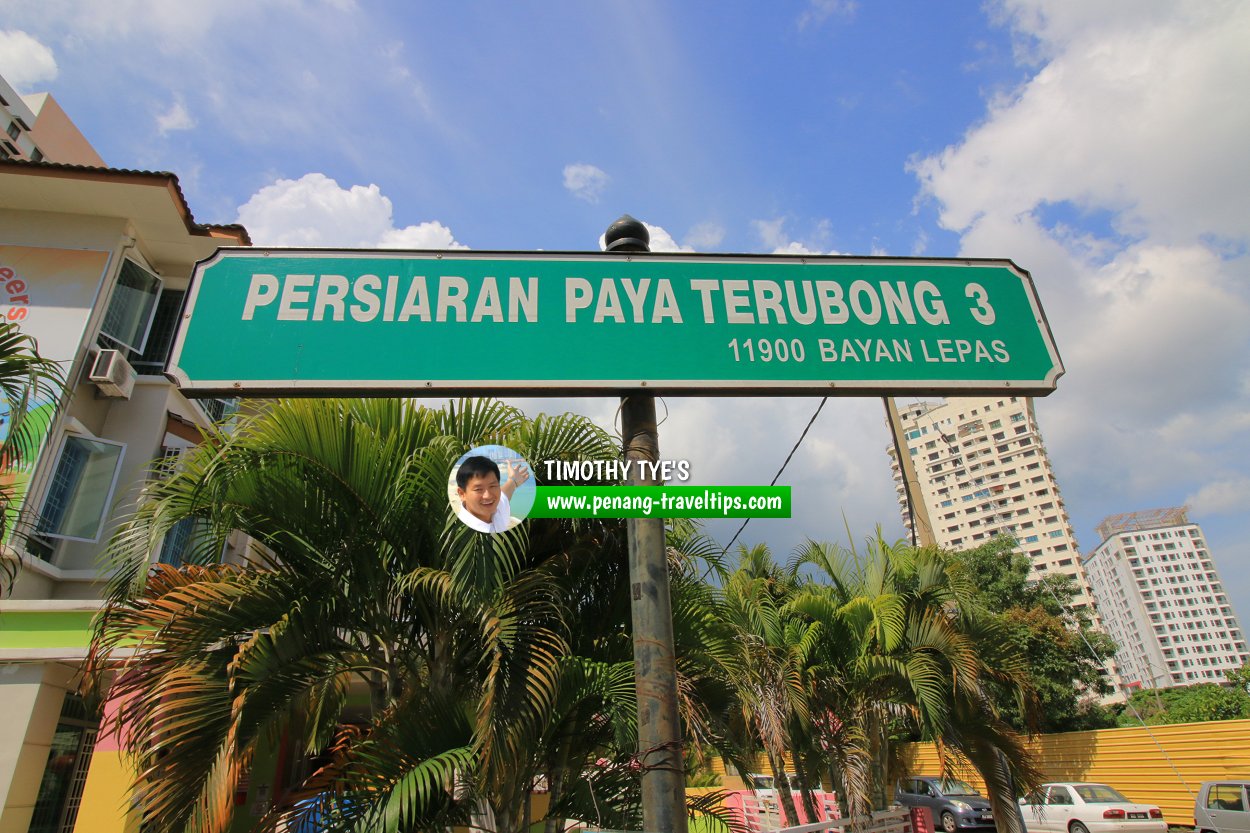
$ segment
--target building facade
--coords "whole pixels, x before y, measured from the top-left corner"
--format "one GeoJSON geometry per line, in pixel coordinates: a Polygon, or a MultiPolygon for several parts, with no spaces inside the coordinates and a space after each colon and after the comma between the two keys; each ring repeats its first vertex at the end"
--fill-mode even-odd
{"type": "Polygon", "coordinates": [[[50,94],[44,93],[23,96],[18,93],[0,75],[0,127],[6,131],[0,138],[0,159],[55,162],[104,168],[104,161],[50,94]]]}
{"type": "Polygon", "coordinates": [[[1078,590],[1072,606],[1096,612],[1077,542],[1042,439],[1031,397],[996,396],[980,398],[949,398],[943,402],[917,402],[900,408],[898,445],[910,458],[915,477],[914,490],[922,497],[918,505],[909,507],[904,470],[895,448],[889,449],[901,513],[909,533],[926,526],[937,546],[957,550],[973,548],[1003,534],[1016,538],[1019,550],[1030,558],[1035,576],[1057,573],[1072,577],[1078,590]]]}
{"type": "Polygon", "coordinates": [[[1096,528],[1101,542],[1085,560],[1085,565],[1105,628],[1119,646],[1117,663],[1127,687],[1157,688],[1224,681],[1226,672],[1250,662],[1250,654],[1242,629],[1224,589],[1199,526],[1189,520],[1184,506],[1108,517],[1096,528]]]}
{"type": "MultiPolygon", "coordinates": [[[[0,315],[37,339],[40,354],[61,364],[67,383],[57,401],[35,402],[43,438],[41,452],[22,469],[7,474],[15,532],[3,544],[3,555],[17,571],[0,606],[0,809],[0,832],[66,833],[73,830],[138,830],[137,818],[124,810],[128,780],[115,738],[109,738],[76,694],[90,637],[91,620],[101,607],[105,578],[102,555],[118,518],[139,498],[143,486],[184,449],[201,441],[201,430],[228,415],[229,402],[188,399],[162,374],[193,266],[222,245],[248,245],[243,228],[197,224],[172,174],[106,168],[94,153],[84,154],[49,96],[16,97],[6,83],[0,86],[10,124],[16,111],[21,124],[0,167],[0,315]],[[68,159],[58,162],[57,149],[65,149],[68,159]]],[[[152,559],[177,564],[188,550],[193,529],[176,529],[152,552],[152,559]]],[[[249,542],[233,539],[219,556],[226,561],[244,560],[249,542]]]]}

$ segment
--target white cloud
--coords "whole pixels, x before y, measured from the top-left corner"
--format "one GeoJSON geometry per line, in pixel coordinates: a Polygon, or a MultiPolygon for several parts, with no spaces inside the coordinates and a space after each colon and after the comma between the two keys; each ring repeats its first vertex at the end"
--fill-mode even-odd
{"type": "Polygon", "coordinates": [[[415,249],[462,249],[468,247],[456,242],[450,229],[436,221],[429,221],[397,229],[386,230],[376,245],[380,248],[415,249]]]}
{"type": "Polygon", "coordinates": [[[19,92],[34,92],[30,86],[55,80],[58,74],[58,68],[52,50],[23,30],[0,30],[0,74],[19,92]]]}
{"type": "Polygon", "coordinates": [[[1069,0],[1001,0],[1000,10],[1019,40],[1021,60],[1036,62],[1030,76],[1017,90],[990,103],[985,119],[969,129],[960,142],[910,165],[920,182],[922,196],[936,202],[942,226],[960,232],[962,256],[1010,257],[1032,273],[1068,371],[1053,395],[1038,402],[1039,417],[1067,503],[1084,532],[1105,515],[1191,500],[1197,512],[1244,511],[1250,503],[1244,472],[1229,471],[1230,461],[1250,461],[1249,386],[1250,246],[1250,163],[1250,111],[1238,101],[1250,82],[1250,54],[1242,43],[1250,25],[1250,5],[1232,3],[1115,2],[1092,4],[1069,0]]]}
{"type": "Polygon", "coordinates": [[[565,166],[563,170],[563,186],[576,197],[591,203],[597,203],[610,180],[609,176],[596,166],[586,163],[574,163],[565,166]]]}
{"type": "Polygon", "coordinates": [[[1187,497],[1185,503],[1189,505],[1195,514],[1206,515],[1241,513],[1250,505],[1250,478],[1243,476],[1233,476],[1204,485],[1198,492],[1187,497]]]}
{"type": "MultiPolygon", "coordinates": [[[[340,156],[359,170],[382,153],[383,137],[425,127],[446,135],[454,132],[435,111],[439,90],[408,69],[394,34],[402,31],[364,13],[348,0],[215,0],[211,3],[176,0],[0,0],[0,24],[27,31],[45,43],[57,45],[62,77],[100,97],[118,89],[117,77],[136,95],[113,96],[116,114],[122,121],[153,118],[143,103],[155,99],[162,108],[175,93],[202,126],[210,124],[224,146],[236,143],[256,152],[322,151],[327,119],[338,125],[367,125],[376,117],[369,109],[375,101],[385,100],[388,131],[358,129],[339,149],[340,156]]],[[[435,155],[434,142],[411,141],[404,147],[419,167],[435,155]]],[[[161,166],[171,167],[168,148],[141,148],[161,166]]]]}
{"type": "Polygon", "coordinates": [[[802,243],[795,241],[790,241],[784,244],[774,247],[771,254],[811,255],[821,254],[819,252],[809,249],[802,243]]]}
{"type": "Polygon", "coordinates": [[[835,250],[822,251],[831,235],[831,223],[827,220],[822,220],[817,223],[811,238],[802,241],[793,239],[785,229],[787,220],[784,216],[770,220],[752,220],[751,224],[766,249],[770,249],[772,254],[810,255],[825,254],[840,254],[835,250]]]}
{"type": "Polygon", "coordinates": [[[220,21],[236,23],[259,6],[275,5],[261,0],[219,0],[213,4],[173,0],[111,0],[107,4],[88,0],[41,0],[27,5],[27,10],[46,21],[73,21],[73,30],[92,38],[126,36],[138,33],[153,35],[150,48],[169,49],[174,41],[178,46],[199,41],[220,21]]]}
{"type": "Polygon", "coordinates": [[[751,224],[765,247],[774,248],[785,246],[789,243],[784,232],[785,218],[777,218],[772,220],[752,220],[751,224]]]}
{"type": "Polygon", "coordinates": [[[1250,166],[1246,159],[1246,138],[1250,133],[1250,108],[1244,107],[1243,92],[1250,84],[1250,60],[1243,35],[1250,30],[1250,4],[1086,3],[1011,0],[1005,4],[1022,33],[1038,42],[1051,59],[1014,93],[991,105],[987,120],[970,130],[961,143],[914,165],[926,191],[940,199],[942,224],[951,229],[967,229],[985,212],[1020,214],[1054,203],[1113,212],[1116,230],[1129,236],[1184,240],[1200,235],[1242,236],[1246,233],[1246,194],[1250,189],[1250,166]]]}
{"type": "Polygon", "coordinates": [[[853,0],[809,0],[808,6],[798,19],[798,28],[803,29],[810,25],[819,25],[832,16],[837,16],[848,19],[853,16],[858,7],[858,3],[853,0]]]}
{"type": "Polygon", "coordinates": [[[722,243],[726,232],[723,226],[711,221],[697,224],[685,235],[685,243],[697,251],[707,251],[715,249],[722,243]]]}
{"type": "Polygon", "coordinates": [[[281,179],[261,189],[239,208],[238,221],[246,227],[257,246],[320,246],[378,248],[467,248],[455,240],[451,230],[435,220],[399,228],[394,228],[391,200],[383,195],[377,185],[340,187],[337,182],[320,173],[310,173],[297,180],[281,179]]]}
{"type": "Polygon", "coordinates": [[[650,251],[655,252],[694,252],[693,248],[688,245],[679,245],[667,230],[662,227],[644,223],[650,235],[650,251]]]}
{"type": "Polygon", "coordinates": [[[195,126],[195,122],[188,111],[184,103],[180,99],[174,101],[168,110],[156,116],[157,131],[162,137],[172,131],[188,130],[195,126]]]}

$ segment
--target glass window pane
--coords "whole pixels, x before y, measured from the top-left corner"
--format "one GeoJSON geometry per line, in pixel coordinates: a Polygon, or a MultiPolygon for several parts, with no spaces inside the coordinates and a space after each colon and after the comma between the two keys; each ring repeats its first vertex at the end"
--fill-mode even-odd
{"type": "Polygon", "coordinates": [[[131,351],[128,357],[131,364],[139,374],[159,374],[163,372],[179,322],[179,316],[185,294],[183,290],[164,290],[160,295],[145,347],[142,353],[131,351]]]}
{"type": "Polygon", "coordinates": [[[177,567],[189,564],[204,565],[220,563],[223,547],[211,536],[209,525],[203,518],[188,517],[182,519],[169,530],[164,537],[159,556],[159,562],[177,567]]]}
{"type": "Polygon", "coordinates": [[[66,439],[41,515],[37,531],[43,535],[91,541],[97,540],[111,500],[115,478],[124,450],[124,445],[69,435],[66,439]]]}
{"type": "Polygon", "coordinates": [[[143,350],[161,289],[161,280],[127,258],[123,263],[113,295],[101,326],[102,333],[125,347],[139,351],[143,350]]]}
{"type": "Polygon", "coordinates": [[[30,833],[57,833],[73,778],[81,745],[87,730],[81,726],[58,725],[52,741],[29,828],[30,833]]]}

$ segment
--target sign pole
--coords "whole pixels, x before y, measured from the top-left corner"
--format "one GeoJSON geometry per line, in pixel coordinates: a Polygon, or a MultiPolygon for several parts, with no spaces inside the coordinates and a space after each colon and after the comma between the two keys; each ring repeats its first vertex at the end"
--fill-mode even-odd
{"type": "Polygon", "coordinates": [[[912,545],[918,547],[928,547],[936,544],[927,505],[921,492],[916,468],[911,456],[907,451],[907,441],[896,402],[892,394],[883,397],[901,474],[904,482],[905,496],[912,522],[912,545]]]}
{"type": "MultiPolygon", "coordinates": [[[[682,749],[682,730],[679,714],[674,640],[664,520],[659,518],[629,518],[627,529],[638,726],[638,759],[642,766],[641,783],[644,830],[650,833],[686,833],[685,776],[682,749]]],[[[620,397],[624,460],[635,464],[629,467],[628,486],[660,486],[657,476],[645,476],[639,461],[655,464],[660,459],[654,394],[634,393],[620,397]]],[[[649,252],[649,234],[644,224],[625,214],[604,232],[608,252],[649,252]]]]}

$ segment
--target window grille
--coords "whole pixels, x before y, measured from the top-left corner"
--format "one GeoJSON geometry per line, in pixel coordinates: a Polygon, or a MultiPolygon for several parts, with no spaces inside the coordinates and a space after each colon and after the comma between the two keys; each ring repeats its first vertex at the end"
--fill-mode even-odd
{"type": "Polygon", "coordinates": [[[143,351],[155,311],[162,284],[159,278],[130,259],[126,259],[123,263],[107,310],[101,325],[101,334],[130,350],[143,351]]]}
{"type": "Polygon", "coordinates": [[[185,291],[165,289],[160,294],[148,336],[146,346],[142,352],[130,351],[127,359],[137,373],[145,375],[158,375],[162,373],[169,356],[177,329],[185,291]]]}
{"type": "Polygon", "coordinates": [[[30,833],[72,833],[77,819],[98,731],[98,723],[90,719],[81,698],[72,694],[66,694],[51,746],[29,827],[30,833]]]}
{"type": "Polygon", "coordinates": [[[125,444],[68,434],[64,440],[50,486],[44,500],[36,531],[45,537],[62,538],[94,542],[98,540],[106,514],[110,506],[125,448],[125,444]]]}

